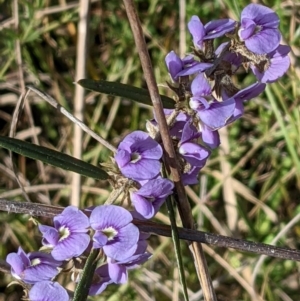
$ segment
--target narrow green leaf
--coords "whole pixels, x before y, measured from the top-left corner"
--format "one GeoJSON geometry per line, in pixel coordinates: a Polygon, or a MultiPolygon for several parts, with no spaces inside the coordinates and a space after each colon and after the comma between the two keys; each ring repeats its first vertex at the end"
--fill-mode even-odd
{"type": "MultiPolygon", "coordinates": [[[[106,94],[127,98],[140,103],[152,106],[150,95],[148,90],[116,82],[102,81],[96,81],[88,79],[80,79],[77,83],[86,89],[106,94]]],[[[161,95],[161,99],[163,104],[163,107],[169,109],[174,109],[175,105],[175,101],[171,98],[166,96],[161,95]]]]}
{"type": "Polygon", "coordinates": [[[33,159],[42,161],[43,162],[66,170],[75,172],[87,177],[104,180],[109,177],[107,173],[99,167],[95,166],[83,161],[57,151],[41,146],[17,139],[8,137],[0,136],[0,146],[7,149],[19,154],[33,159]]]}
{"type": "Polygon", "coordinates": [[[85,264],[81,278],[75,290],[74,294],[73,301],[86,301],[88,296],[89,291],[94,275],[97,265],[98,260],[97,259],[100,251],[99,250],[101,249],[93,249],[89,255],[85,264]]]}

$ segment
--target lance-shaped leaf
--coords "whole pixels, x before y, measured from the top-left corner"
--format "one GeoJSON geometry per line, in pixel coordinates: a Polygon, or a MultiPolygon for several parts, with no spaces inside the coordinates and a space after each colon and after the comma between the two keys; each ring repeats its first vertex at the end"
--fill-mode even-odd
{"type": "Polygon", "coordinates": [[[41,146],[17,139],[8,137],[0,136],[0,146],[7,149],[24,156],[37,160],[39,160],[45,163],[61,168],[65,170],[72,171],[80,174],[84,176],[103,180],[108,179],[109,175],[103,170],[99,167],[95,166],[83,161],[63,153],[41,146]]]}
{"type": "MultiPolygon", "coordinates": [[[[144,104],[152,106],[150,95],[148,90],[116,82],[102,81],[96,81],[88,79],[80,79],[77,83],[86,89],[102,93],[125,98],[144,104]]],[[[175,101],[173,99],[166,96],[160,95],[164,108],[170,109],[174,109],[175,105],[175,101]]]]}

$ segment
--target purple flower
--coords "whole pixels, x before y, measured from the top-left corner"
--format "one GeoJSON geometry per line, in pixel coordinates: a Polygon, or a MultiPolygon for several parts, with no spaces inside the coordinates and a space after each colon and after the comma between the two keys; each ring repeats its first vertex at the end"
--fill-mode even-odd
{"type": "Polygon", "coordinates": [[[50,254],[48,254],[41,252],[34,252],[26,254],[20,246],[18,252],[8,254],[6,260],[11,266],[11,272],[13,277],[26,283],[33,284],[40,281],[50,280],[57,275],[59,271],[58,268],[63,262],[55,260],[50,254]]]}
{"type": "Polygon", "coordinates": [[[213,131],[223,127],[232,115],[234,111],[235,107],[235,100],[232,98],[226,99],[225,101],[221,102],[216,101],[211,95],[212,91],[210,86],[206,79],[204,78],[203,74],[199,74],[193,81],[191,85],[191,90],[193,95],[190,101],[190,107],[198,112],[197,114],[202,122],[213,131]],[[212,99],[209,103],[206,98],[212,99]]]}
{"type": "Polygon", "coordinates": [[[109,258],[108,259],[108,269],[109,275],[114,282],[114,283],[119,284],[123,284],[127,282],[128,278],[128,270],[133,269],[138,267],[149,259],[152,255],[151,253],[146,252],[146,249],[142,243],[141,245],[139,245],[134,255],[122,261],[116,261],[109,258]]]}
{"type": "Polygon", "coordinates": [[[144,263],[146,261],[152,256],[150,253],[146,252],[147,247],[147,243],[146,239],[148,239],[150,235],[147,233],[140,233],[139,241],[138,242],[138,246],[134,254],[128,258],[125,259],[121,261],[117,261],[110,258],[108,258],[108,269],[109,275],[114,282],[115,283],[126,283],[128,278],[128,275],[127,270],[133,269],[144,263]]]}
{"type": "Polygon", "coordinates": [[[165,61],[169,72],[169,73],[171,77],[174,82],[177,82],[179,77],[182,76],[186,76],[198,73],[203,71],[207,69],[213,65],[214,64],[208,63],[204,63],[195,61],[192,55],[187,56],[183,59],[180,59],[174,51],[172,51],[166,55],[165,61]]]}
{"type": "Polygon", "coordinates": [[[201,168],[199,167],[194,167],[196,166],[192,167],[191,168],[191,169],[182,174],[181,178],[184,186],[189,185],[198,184],[198,175],[200,171],[201,168]]]}
{"type": "Polygon", "coordinates": [[[89,225],[89,220],[87,216],[81,211],[77,208],[73,206],[68,206],[70,207],[65,208],[62,213],[54,217],[54,227],[47,226],[43,225],[39,225],[39,229],[43,235],[43,239],[42,241],[43,245],[52,249],[51,253],[54,258],[58,260],[66,260],[71,258],[80,256],[84,252],[88,246],[90,241],[90,237],[87,233],[89,225]]]}
{"type": "MultiPolygon", "coordinates": [[[[190,121],[190,116],[188,116],[188,114],[184,112],[180,112],[175,119],[170,128],[170,135],[172,138],[176,138],[181,139],[182,131],[184,126],[189,119],[190,121]]],[[[174,109],[164,109],[164,114],[166,118],[167,120],[174,111],[174,109]]],[[[154,116],[155,119],[149,121],[153,126],[157,126],[158,125],[156,119],[155,112],[153,112],[154,116]]]]}
{"type": "Polygon", "coordinates": [[[220,144],[220,137],[218,131],[219,130],[216,130],[212,131],[209,127],[204,124],[201,124],[201,137],[203,142],[212,149],[213,149],[219,146],[220,144]]]}
{"type": "Polygon", "coordinates": [[[56,282],[46,281],[36,283],[29,292],[29,297],[30,301],[58,301],[56,300],[63,301],[68,301],[69,297],[67,292],[60,284],[56,282]]]}
{"type": "Polygon", "coordinates": [[[120,143],[116,154],[115,155],[115,160],[119,168],[123,175],[134,180],[146,180],[151,179],[155,177],[159,174],[160,168],[160,164],[159,160],[163,154],[161,146],[146,133],[141,131],[135,131],[125,137],[124,140],[120,143]]]}
{"type": "Polygon", "coordinates": [[[193,140],[199,138],[200,134],[195,127],[189,122],[187,122],[183,129],[181,141],[180,140],[179,152],[184,158],[191,166],[203,167],[205,165],[206,161],[210,154],[210,151],[205,148],[197,143],[192,142],[193,140]]]}
{"type": "MultiPolygon", "coordinates": [[[[243,102],[247,100],[249,100],[256,97],[260,94],[265,90],[266,84],[257,82],[243,89],[236,93],[233,97],[235,101],[235,108],[233,113],[229,120],[227,121],[226,125],[228,125],[242,116],[244,112],[244,107],[243,102]]],[[[226,94],[222,96],[226,97],[226,94]]]]}
{"type": "Polygon", "coordinates": [[[167,197],[172,193],[172,189],[174,188],[174,184],[170,180],[161,178],[150,180],[139,189],[138,191],[130,193],[132,202],[135,208],[135,210],[145,218],[148,219],[152,218],[158,211],[161,206],[167,197]]]}
{"type": "Polygon", "coordinates": [[[131,256],[136,250],[139,237],[139,231],[137,227],[131,223],[133,218],[129,211],[121,207],[113,205],[101,205],[103,206],[98,206],[91,212],[90,221],[91,227],[96,231],[93,237],[94,244],[94,248],[103,248],[104,253],[109,257],[116,260],[123,260],[123,259],[131,256]]]}
{"type": "Polygon", "coordinates": [[[265,70],[261,70],[256,66],[251,64],[251,68],[254,74],[259,81],[265,83],[269,83],[273,82],[277,80],[285,74],[288,69],[290,65],[290,60],[288,56],[288,54],[290,51],[290,47],[288,46],[283,45],[279,45],[277,49],[268,54],[269,61],[263,69],[265,70]]]}
{"type": "Polygon", "coordinates": [[[105,264],[97,268],[95,272],[93,281],[89,290],[89,294],[90,296],[94,296],[102,293],[106,288],[109,284],[113,283],[113,280],[110,278],[108,270],[108,264],[105,264]]]}
{"type": "Polygon", "coordinates": [[[274,11],[269,8],[262,5],[256,4],[250,4],[244,8],[241,14],[241,26],[239,32],[239,36],[242,41],[244,41],[247,48],[254,53],[259,54],[265,54],[269,53],[274,50],[278,47],[280,41],[281,35],[278,29],[279,21],[279,17],[274,11]]]}
{"type": "Polygon", "coordinates": [[[223,19],[219,20],[211,21],[204,26],[203,25],[198,16],[193,16],[188,24],[188,28],[193,38],[194,47],[203,50],[204,44],[204,40],[212,39],[223,36],[226,33],[233,31],[235,27],[235,21],[230,19],[223,19]]]}

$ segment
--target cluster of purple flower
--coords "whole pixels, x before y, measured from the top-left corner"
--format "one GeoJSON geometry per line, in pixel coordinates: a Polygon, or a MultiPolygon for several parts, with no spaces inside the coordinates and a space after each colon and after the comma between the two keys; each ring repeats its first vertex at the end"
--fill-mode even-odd
{"type": "Polygon", "coordinates": [[[160,160],[163,154],[162,147],[146,133],[141,131],[135,131],[126,136],[119,146],[114,158],[122,175],[135,181],[138,187],[131,187],[130,192],[130,199],[140,217],[146,219],[152,218],[157,212],[166,199],[172,192],[174,185],[171,181],[160,176],[161,165],[160,160]]]}
{"type": "MultiPolygon", "coordinates": [[[[148,260],[151,254],[146,251],[148,234],[140,233],[136,226],[132,222],[133,218],[130,212],[121,207],[113,205],[104,205],[96,207],[92,210],[89,218],[83,212],[72,206],[65,208],[63,212],[54,218],[54,227],[43,225],[38,225],[43,237],[42,242],[44,251],[46,249],[51,253],[47,253],[39,251],[26,254],[20,246],[17,253],[12,253],[8,255],[6,260],[11,266],[11,273],[18,280],[27,284],[33,285],[29,292],[29,300],[34,301],[69,300],[68,293],[63,287],[53,280],[63,269],[65,262],[80,256],[86,251],[90,251],[92,248],[97,249],[101,248],[107,259],[107,262],[96,269],[93,281],[89,291],[90,296],[99,294],[106,288],[108,284],[114,283],[118,284],[126,282],[128,277],[127,270],[134,268],[148,260]],[[92,241],[90,238],[89,229],[93,234],[92,241]]],[[[79,281],[80,277],[75,279],[79,281]]]]}
{"type": "MultiPolygon", "coordinates": [[[[183,181],[185,185],[197,183],[197,175],[210,154],[210,150],[220,145],[218,130],[241,117],[244,111],[244,102],[257,96],[264,91],[266,84],[278,80],[287,70],[290,64],[288,55],[290,47],[279,44],[281,35],[278,29],[279,19],[276,13],[269,8],[256,4],[250,4],[241,12],[241,23],[228,19],[212,21],[204,25],[197,16],[193,16],[187,25],[193,39],[193,54],[188,55],[182,59],[178,57],[174,51],[170,52],[165,59],[172,82],[167,84],[177,95],[175,111],[165,110],[165,114],[170,118],[170,133],[177,144],[179,166],[182,168],[183,181]],[[248,71],[249,67],[257,79],[255,83],[241,90],[234,85],[232,77],[242,65],[248,71]],[[215,39],[225,37],[230,38],[230,42],[225,42],[215,49],[215,39]]],[[[151,125],[156,124],[153,120],[151,125]]]]}
{"type": "MultiPolygon", "coordinates": [[[[184,185],[196,184],[198,173],[205,164],[213,149],[220,145],[218,130],[241,117],[244,111],[243,102],[257,96],[264,91],[266,84],[277,80],[287,71],[290,63],[288,56],[289,46],[280,45],[279,19],[276,13],[264,6],[250,3],[241,13],[241,23],[228,19],[213,21],[203,25],[197,16],[193,16],[188,24],[188,28],[193,38],[194,53],[181,59],[172,50],[165,59],[172,82],[167,84],[177,95],[174,110],[165,110],[171,136],[176,149],[178,166],[181,170],[184,185]],[[257,79],[255,83],[241,90],[234,85],[232,77],[242,65],[246,70],[250,68],[257,79]],[[214,39],[225,36],[231,40],[214,49],[214,39]]],[[[30,300],[68,300],[68,294],[58,283],[52,282],[62,269],[64,262],[80,256],[86,251],[101,248],[108,261],[96,269],[94,280],[89,291],[90,295],[100,294],[111,283],[125,283],[127,279],[127,270],[133,268],[146,261],[151,255],[146,251],[148,235],[139,232],[138,228],[132,224],[132,216],[142,219],[150,219],[156,214],[167,197],[172,194],[174,183],[160,176],[163,149],[156,139],[159,135],[155,118],[146,124],[150,134],[140,131],[132,132],[121,142],[113,159],[113,165],[106,164],[114,189],[123,189],[125,196],[129,196],[136,210],[132,213],[121,207],[110,205],[99,206],[91,210],[89,218],[81,211],[74,207],[68,207],[59,215],[54,218],[54,227],[38,225],[43,237],[43,249],[51,253],[37,252],[26,254],[20,246],[18,253],[12,253],[7,256],[7,261],[11,266],[12,275],[17,279],[33,286],[29,293],[30,300]],[[93,232],[93,237],[91,241],[89,232],[93,232]]]]}

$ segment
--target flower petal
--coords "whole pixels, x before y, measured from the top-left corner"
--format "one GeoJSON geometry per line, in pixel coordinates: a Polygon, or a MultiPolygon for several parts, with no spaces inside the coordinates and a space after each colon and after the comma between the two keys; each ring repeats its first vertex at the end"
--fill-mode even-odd
{"type": "Polygon", "coordinates": [[[131,224],[126,225],[128,226],[123,227],[118,231],[117,240],[109,242],[108,244],[103,247],[103,250],[106,255],[111,258],[115,260],[122,260],[131,256],[135,252],[135,248],[132,247],[137,244],[139,237],[139,231],[138,229],[135,225],[131,224]]]}
{"type": "Polygon", "coordinates": [[[205,164],[206,160],[210,154],[210,151],[198,144],[188,142],[183,144],[182,144],[179,149],[179,153],[182,154],[186,161],[192,165],[193,166],[203,167],[205,164]]]}
{"type": "Polygon", "coordinates": [[[165,58],[165,61],[169,72],[173,80],[176,81],[175,79],[178,73],[182,70],[184,66],[182,61],[174,51],[170,51],[165,58]]]}
{"type": "Polygon", "coordinates": [[[210,129],[204,124],[202,126],[202,139],[204,143],[208,146],[213,149],[219,146],[220,144],[220,138],[219,134],[217,130],[213,131],[210,129]]]}
{"type": "Polygon", "coordinates": [[[131,194],[131,199],[132,203],[134,206],[136,211],[144,217],[144,218],[149,219],[153,217],[155,213],[152,203],[144,197],[138,194],[134,193],[131,194]]]}
{"type": "Polygon", "coordinates": [[[90,237],[88,234],[82,233],[74,233],[69,236],[61,241],[59,241],[52,251],[51,254],[56,260],[66,260],[71,258],[80,256],[87,248],[90,242],[90,237]]]}
{"type": "Polygon", "coordinates": [[[159,161],[157,160],[145,159],[141,159],[137,162],[128,164],[122,168],[122,174],[127,177],[138,181],[143,180],[148,180],[153,178],[157,176],[159,173],[161,165],[159,161]]]}
{"type": "Polygon", "coordinates": [[[241,14],[241,18],[242,20],[245,18],[252,19],[257,25],[261,25],[265,27],[273,28],[277,28],[279,24],[279,18],[277,14],[271,9],[265,6],[257,4],[249,4],[242,10],[241,14]]]}
{"type": "Polygon", "coordinates": [[[210,86],[208,82],[204,77],[203,74],[200,74],[196,76],[191,85],[191,89],[193,96],[206,96],[211,95],[212,91],[210,86]]]}
{"type": "Polygon", "coordinates": [[[281,36],[279,30],[275,29],[270,29],[266,28],[268,29],[263,29],[252,36],[249,39],[245,40],[245,44],[248,49],[254,53],[259,54],[266,54],[271,52],[278,47],[280,42],[281,36]]]}
{"type": "Polygon", "coordinates": [[[67,227],[72,233],[77,232],[87,232],[87,228],[89,227],[89,220],[87,216],[80,210],[77,207],[73,206],[69,206],[64,209],[62,213],[54,217],[54,224],[58,222],[61,225],[63,225],[67,227]]]}
{"type": "Polygon", "coordinates": [[[223,102],[216,102],[211,104],[209,108],[210,109],[202,110],[198,110],[197,112],[202,122],[206,124],[210,129],[214,130],[218,129],[222,127],[226,124],[226,121],[230,118],[234,111],[235,106],[235,102],[234,98],[230,98],[223,102]]]}
{"type": "Polygon", "coordinates": [[[125,266],[113,263],[108,263],[108,267],[109,275],[114,282],[114,283],[118,284],[122,284],[126,283],[128,279],[128,275],[127,270],[125,266]]]}
{"type": "Polygon", "coordinates": [[[42,241],[43,245],[49,246],[52,247],[56,245],[59,239],[59,235],[58,231],[54,228],[46,225],[40,225],[38,226],[40,231],[43,235],[43,239],[42,241]]]}
{"type": "Polygon", "coordinates": [[[100,205],[102,206],[97,206],[92,212],[90,216],[90,223],[92,228],[96,230],[102,230],[107,228],[108,227],[112,226],[116,229],[118,229],[127,225],[132,221],[132,216],[129,211],[119,206],[113,205],[100,205]]]}
{"type": "Polygon", "coordinates": [[[198,16],[192,16],[192,17],[188,24],[188,28],[193,38],[193,42],[195,47],[202,49],[203,45],[203,39],[205,35],[205,30],[203,25],[198,16]]]}
{"type": "Polygon", "coordinates": [[[56,300],[63,301],[68,301],[69,297],[67,291],[58,283],[56,282],[44,281],[43,282],[39,282],[34,285],[29,292],[29,299],[32,301],[58,301],[56,300]]]}

